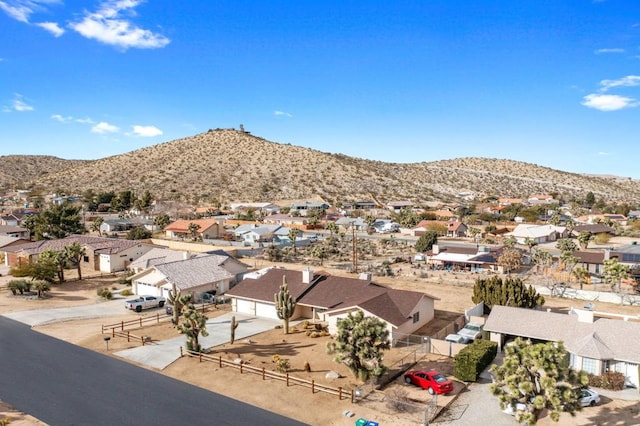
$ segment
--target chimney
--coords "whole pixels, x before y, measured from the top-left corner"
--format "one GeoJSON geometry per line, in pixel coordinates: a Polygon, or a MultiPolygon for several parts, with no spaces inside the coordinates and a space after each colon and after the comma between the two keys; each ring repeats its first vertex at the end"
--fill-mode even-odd
{"type": "Polygon", "coordinates": [[[432,250],[433,254],[438,254],[439,252],[439,246],[436,244],[435,243],[432,247],[432,250]]]}
{"type": "Polygon", "coordinates": [[[188,251],[184,251],[183,254],[182,258],[184,259],[182,260],[188,260],[189,258],[189,253],[188,251]]]}
{"type": "Polygon", "coordinates": [[[371,281],[372,277],[371,273],[361,272],[363,273],[360,273],[358,278],[361,280],[367,281],[371,281]]]}
{"type": "Polygon", "coordinates": [[[313,271],[310,269],[308,268],[302,271],[302,283],[305,284],[309,284],[313,281],[314,275],[313,271]]]}

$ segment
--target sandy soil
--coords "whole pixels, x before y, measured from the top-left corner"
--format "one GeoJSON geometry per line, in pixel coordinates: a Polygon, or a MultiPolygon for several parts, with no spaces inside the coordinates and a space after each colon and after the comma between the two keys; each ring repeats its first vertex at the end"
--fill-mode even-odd
{"type": "MultiPolygon", "coordinates": [[[[277,354],[291,362],[291,375],[347,390],[360,387],[368,394],[367,398],[354,404],[348,399],[317,392],[312,394],[310,389],[299,386],[290,386],[275,380],[263,381],[261,376],[241,373],[232,367],[220,367],[215,363],[206,362],[200,363],[198,359],[183,357],[166,368],[162,373],[193,384],[299,420],[308,424],[353,425],[356,418],[363,417],[384,424],[413,425],[422,423],[425,404],[431,399],[426,392],[404,384],[398,379],[381,391],[372,391],[371,387],[358,382],[344,366],[335,363],[325,349],[329,337],[310,338],[301,330],[286,335],[280,330],[271,330],[257,336],[212,348],[210,354],[232,360],[239,358],[249,365],[274,370],[273,355],[277,354]],[[412,412],[400,414],[389,408],[383,398],[386,394],[388,399],[397,392],[404,393],[415,404],[412,412]],[[330,369],[342,375],[339,379],[325,379],[325,375],[330,369]],[[312,372],[305,372],[302,365],[308,361],[312,372]],[[347,410],[353,411],[355,417],[348,417],[343,414],[347,410]]],[[[377,282],[399,288],[422,291],[437,297],[436,307],[439,316],[457,316],[470,306],[473,282],[479,275],[474,275],[430,272],[426,278],[420,278],[407,269],[400,276],[391,278],[376,278],[377,282]]],[[[41,300],[12,297],[8,291],[0,291],[0,313],[21,310],[87,304],[97,301],[96,289],[105,286],[118,288],[115,278],[99,278],[55,286],[48,298],[41,300]]],[[[112,356],[113,352],[138,345],[120,337],[111,338],[107,351],[100,326],[131,318],[130,314],[117,317],[57,323],[36,327],[36,330],[112,356]]],[[[586,410],[568,424],[600,424],[594,421],[594,413],[614,415],[618,424],[638,422],[638,403],[607,399],[598,408],[586,410]]],[[[386,355],[385,364],[390,366],[391,373],[399,372],[403,364],[418,362],[414,368],[437,369],[447,375],[452,375],[452,359],[430,355],[420,359],[406,350],[394,349],[386,355]]],[[[179,335],[169,322],[131,330],[131,334],[150,336],[155,341],[171,338],[179,335]]],[[[562,310],[582,306],[584,302],[565,299],[547,299],[546,307],[562,310]]],[[[639,313],[639,307],[599,304],[598,310],[625,313],[639,313]]],[[[38,425],[37,420],[18,413],[9,413],[17,419],[12,424],[38,425]]],[[[452,398],[439,396],[437,402],[438,407],[444,407],[452,398]]],[[[227,312],[228,306],[207,313],[210,317],[227,312]]],[[[304,269],[306,265],[280,264],[293,269],[304,269]]],[[[465,386],[456,382],[456,393],[465,386]]],[[[323,266],[328,273],[342,273],[323,266]]],[[[0,410],[0,417],[9,415],[0,410]]]]}

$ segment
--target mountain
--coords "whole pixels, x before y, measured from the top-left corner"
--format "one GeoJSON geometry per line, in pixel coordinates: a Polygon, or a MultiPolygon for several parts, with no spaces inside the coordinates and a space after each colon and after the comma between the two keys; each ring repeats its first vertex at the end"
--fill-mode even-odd
{"type": "Polygon", "coordinates": [[[587,176],[505,159],[467,158],[406,164],[374,161],[268,141],[245,132],[232,129],[216,129],[192,136],[93,161],[62,160],[55,157],[23,156],[0,157],[0,182],[8,181],[15,185],[26,185],[48,191],[61,189],[68,193],[79,193],[92,188],[95,192],[133,190],[139,194],[147,190],[157,197],[192,201],[266,201],[309,198],[317,195],[330,202],[365,200],[387,201],[407,199],[417,203],[432,201],[452,202],[458,193],[471,191],[481,198],[489,195],[523,197],[538,193],[558,193],[567,199],[584,197],[592,191],[598,200],[640,202],[640,186],[637,181],[612,177],[587,176]]]}

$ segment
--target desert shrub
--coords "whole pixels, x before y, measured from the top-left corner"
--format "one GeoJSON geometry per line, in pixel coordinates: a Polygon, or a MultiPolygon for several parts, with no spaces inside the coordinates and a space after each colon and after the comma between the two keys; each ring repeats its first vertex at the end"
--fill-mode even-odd
{"type": "Polygon", "coordinates": [[[129,296],[133,295],[133,292],[129,289],[125,289],[120,292],[120,294],[123,296],[129,296]]]}
{"type": "Polygon", "coordinates": [[[311,335],[312,331],[310,330],[306,330],[305,334],[309,337],[311,335]]]}
{"type": "Polygon", "coordinates": [[[275,354],[277,355],[273,355],[272,360],[275,365],[276,371],[280,372],[281,373],[287,373],[290,369],[290,363],[288,359],[282,358],[279,355],[275,354]]]}
{"type": "Polygon", "coordinates": [[[102,298],[109,300],[112,299],[113,295],[113,294],[109,288],[106,287],[104,288],[97,289],[97,295],[102,298]]]}
{"type": "Polygon", "coordinates": [[[309,335],[309,337],[314,338],[316,338],[320,336],[320,333],[316,332],[317,331],[312,331],[309,335]]]}
{"type": "Polygon", "coordinates": [[[610,390],[618,391],[624,389],[625,378],[624,374],[619,372],[609,371],[601,375],[594,375],[590,374],[588,375],[589,385],[590,386],[603,389],[610,390]]]}
{"type": "Polygon", "coordinates": [[[310,363],[307,361],[305,361],[303,368],[304,371],[307,372],[311,372],[311,370],[310,363]]]}
{"type": "Polygon", "coordinates": [[[309,322],[308,320],[304,320],[301,324],[301,326],[303,329],[307,329],[309,326],[309,322]]]}
{"type": "Polygon", "coordinates": [[[392,390],[385,395],[386,406],[390,409],[397,412],[405,412],[410,411],[414,408],[408,396],[408,392],[404,389],[397,388],[392,390]]]}

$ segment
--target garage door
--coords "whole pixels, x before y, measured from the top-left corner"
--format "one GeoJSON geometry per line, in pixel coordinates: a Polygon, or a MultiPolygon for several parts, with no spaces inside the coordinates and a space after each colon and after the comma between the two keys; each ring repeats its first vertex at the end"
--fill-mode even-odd
{"type": "Polygon", "coordinates": [[[159,294],[158,288],[155,286],[141,283],[137,283],[137,294],[140,295],[147,295],[158,296],[159,294]]]}
{"type": "Polygon", "coordinates": [[[242,313],[250,315],[255,316],[255,302],[253,301],[241,299],[236,299],[236,310],[238,313],[242,313]]]}
{"type": "Polygon", "coordinates": [[[638,364],[627,364],[627,372],[626,383],[624,383],[628,386],[632,386],[636,388],[640,388],[640,379],[639,375],[638,364]]]}
{"type": "Polygon", "coordinates": [[[256,303],[256,316],[274,319],[278,319],[275,307],[273,304],[261,303],[256,303]]]}

